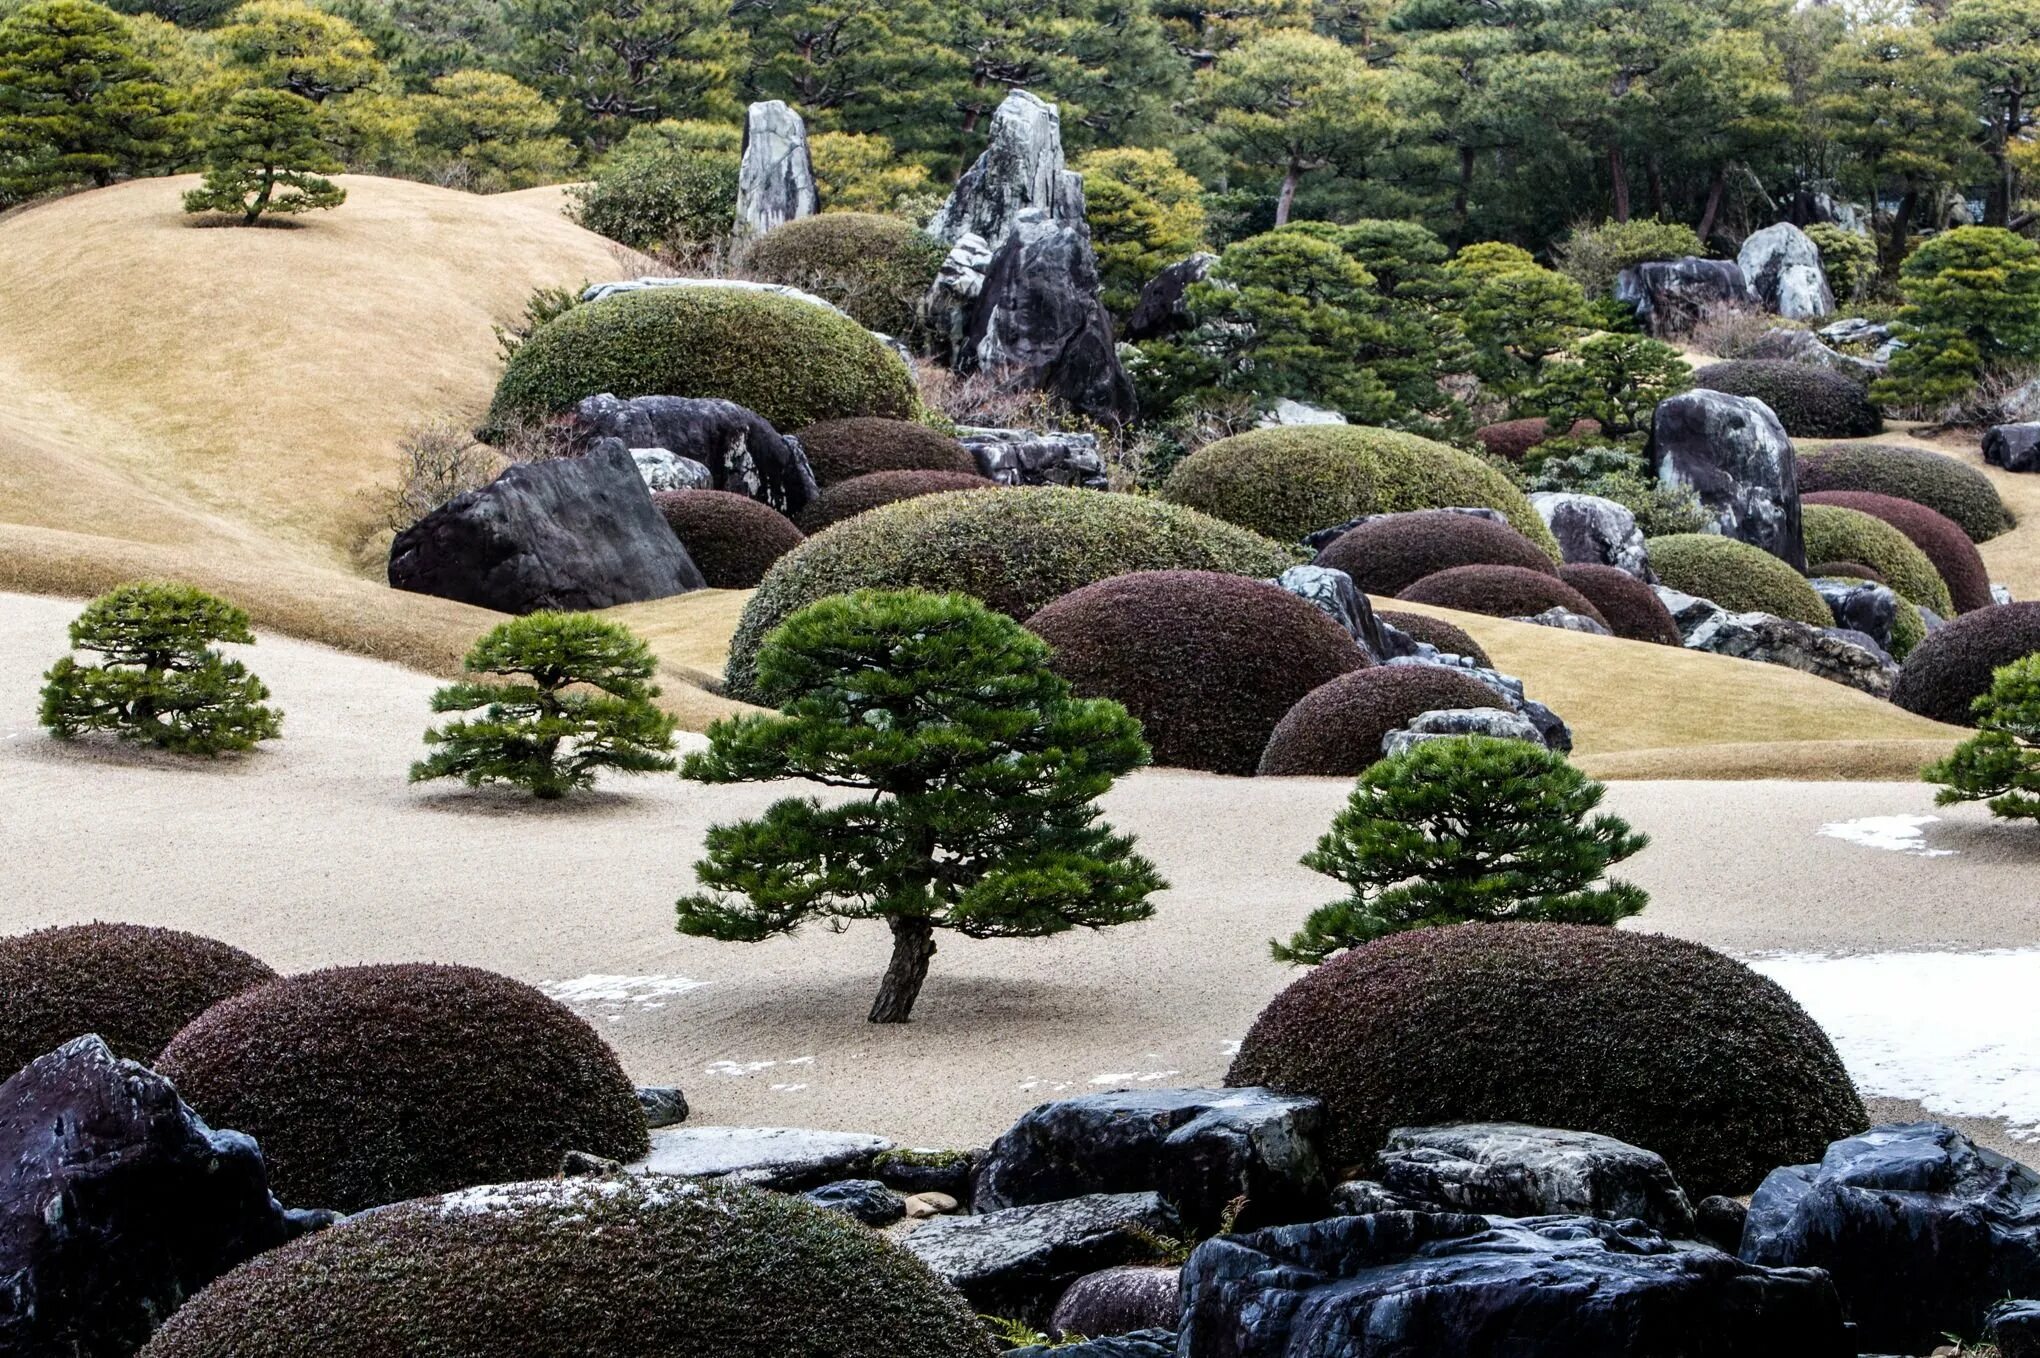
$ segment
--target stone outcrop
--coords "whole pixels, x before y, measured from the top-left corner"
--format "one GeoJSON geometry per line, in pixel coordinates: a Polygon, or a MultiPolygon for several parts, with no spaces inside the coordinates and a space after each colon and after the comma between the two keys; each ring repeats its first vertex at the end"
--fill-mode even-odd
{"type": "Polygon", "coordinates": [[[1191,328],[1196,320],[1188,305],[1188,293],[1193,286],[1206,280],[1219,257],[1208,252],[1198,252],[1165,268],[1144,286],[1125,327],[1125,338],[1132,343],[1162,338],[1191,328]]]}
{"type": "Polygon", "coordinates": [[[1534,615],[1517,615],[1509,620],[1587,635],[1614,636],[1612,629],[1593,617],[1556,605],[1534,615]]]}
{"type": "Polygon", "coordinates": [[[1509,710],[1526,718],[1535,726],[1547,747],[1564,752],[1572,749],[1572,734],[1566,722],[1544,704],[1528,699],[1522,679],[1477,664],[1469,658],[1449,655],[1426,643],[1419,642],[1389,625],[1382,624],[1392,649],[1409,648],[1402,653],[1385,658],[1382,663],[1390,665],[1435,665],[1458,670],[1488,686],[1509,710]]]}
{"type": "Polygon", "coordinates": [[[1982,448],[1984,460],[1989,464],[2010,472],[2040,473],[2040,423],[2017,423],[1993,427],[1984,436],[1982,448]]]}
{"type": "Polygon", "coordinates": [[[955,436],[974,457],[981,475],[1000,484],[1015,486],[1062,485],[1101,490],[1108,488],[1108,474],[1096,434],[981,427],[960,427],[955,436]]]}
{"type": "MultiPolygon", "coordinates": [[[[568,418],[572,447],[593,449],[600,440],[617,439],[636,454],[654,448],[707,467],[712,488],[747,495],[790,515],[807,506],[818,494],[817,482],[798,439],[779,433],[757,413],[728,400],[654,395],[625,399],[606,393],[583,398],[568,418]]],[[[657,489],[686,489],[699,487],[675,486],[657,489]]]]}
{"type": "Polygon", "coordinates": [[[1792,668],[1883,698],[1889,698],[1901,669],[1868,634],[1837,628],[1822,628],[1760,612],[1733,613],[1710,602],[1659,587],[1660,596],[1680,628],[1685,648],[1792,668]]]}
{"type": "Polygon", "coordinates": [[[1601,1134],[1500,1123],[1476,1123],[1395,1129],[1378,1158],[1379,1181],[1391,1191],[1433,1203],[1446,1210],[1512,1217],[1575,1215],[1615,1220],[1636,1219],[1666,1236],[1685,1238],[1693,1234],[1693,1209],[1663,1159],[1654,1153],[1601,1134]]]}
{"type": "Polygon", "coordinates": [[[1062,221],[1081,222],[1086,216],[1081,176],[1067,168],[1057,107],[1024,90],[1010,92],[993,115],[987,146],[928,224],[927,233],[953,246],[967,236],[976,236],[994,252],[1003,246],[1024,211],[1037,208],[1062,221]]]}
{"type": "Polygon", "coordinates": [[[961,1216],[935,1217],[903,1237],[900,1243],[938,1275],[955,1285],[980,1313],[1012,1317],[1035,1325],[1046,1321],[1054,1303],[1076,1278],[1147,1258],[1151,1251],[1129,1228],[1167,1235],[1179,1229],[1175,1215],[1156,1193],[1143,1193],[1089,1195],[1067,1200],[961,1216]]]}
{"type": "Polygon", "coordinates": [[[805,124],[799,115],[781,100],[752,103],[747,112],[740,167],[734,230],[738,240],[759,237],[786,223],[819,212],[819,202],[805,124]]]}
{"type": "Polygon", "coordinates": [[[1893,631],[1899,614],[1900,601],[1895,591],[1884,585],[1853,579],[1818,578],[1808,581],[1828,606],[1838,628],[1866,635],[1888,654],[1894,645],[1893,631]]]}
{"type": "Polygon", "coordinates": [[[1182,1353],[1230,1358],[1361,1358],[1381,1354],[1448,1354],[1456,1358],[1623,1358],[1675,1354],[1683,1358],[1748,1358],[1760,1354],[1813,1358],[1850,1358],[1855,1354],[1832,1282],[1816,1270],[1759,1268],[1701,1244],[1668,1241],[1640,1224],[1568,1215],[1513,1219],[1456,1214],[1381,1212],[1209,1240],[1195,1250],[1183,1272],[1182,1353]]]}
{"type": "MultiPolygon", "coordinates": [[[[1407,653],[1400,644],[1391,641],[1375,614],[1370,600],[1345,571],[1314,565],[1303,565],[1290,568],[1269,582],[1305,600],[1331,618],[1356,641],[1376,664],[1392,655],[1407,653]]],[[[1396,633],[1405,642],[1411,640],[1400,633],[1396,633]]]]}
{"type": "Polygon", "coordinates": [[[1883,374],[1888,366],[1887,362],[1840,353],[1813,333],[1800,328],[1778,327],[1765,332],[1738,353],[1739,359],[1786,361],[1824,368],[1867,384],[1883,374]]]}
{"type": "Polygon", "coordinates": [[[1794,451],[1781,422],[1761,400],[1696,389],[1670,398],[1656,407],[1650,449],[1652,472],[1662,486],[1694,490],[1720,533],[1764,549],[1803,573],[1807,565],[1794,451]]]}
{"type": "Polygon", "coordinates": [[[649,1156],[627,1167],[635,1173],[703,1179],[723,1179],[770,1189],[801,1190],[847,1179],[865,1177],[876,1157],[893,1148],[893,1142],[871,1135],[792,1128],[712,1126],[682,1127],[657,1132],[652,1136],[649,1156]]]}
{"type": "Polygon", "coordinates": [[[134,1062],[119,1060],[99,1037],[87,1034],[36,1060],[0,1085],[0,1353],[31,1358],[128,1358],[192,1293],[253,1256],[336,1219],[330,1212],[286,1212],[271,1195],[260,1149],[239,1132],[212,1129],[181,1101],[170,1082],[134,1062]]]}
{"type": "Polygon", "coordinates": [[[1498,739],[1518,740],[1543,745],[1543,737],[1535,724],[1519,713],[1506,709],[1486,707],[1478,708],[1430,711],[1420,714],[1403,728],[1385,733],[1382,743],[1383,756],[1395,756],[1430,741],[1475,735],[1498,739]]]}
{"type": "Polygon", "coordinates": [[[1689,256],[1674,260],[1641,263],[1622,270],[1614,285],[1614,299],[1630,307],[1645,331],[1655,336],[1676,335],[1689,331],[1705,310],[1726,305],[1753,306],[1756,300],[1740,267],[1733,262],[1709,260],[1689,256]]]}
{"type": "Polygon", "coordinates": [[[1802,229],[1788,222],[1781,222],[1753,233],[1743,242],[1736,261],[1754,296],[1769,310],[1788,319],[1810,320],[1831,315],[1836,301],[1823,271],[1818,248],[1802,229]]]}
{"type": "Polygon", "coordinates": [[[505,613],[524,614],[543,609],[585,611],[674,595],[706,587],[700,572],[653,503],[633,458],[624,443],[612,441],[582,457],[530,462],[511,467],[487,487],[461,495],[394,537],[387,576],[394,588],[444,597],[505,613]]]}
{"type": "Polygon", "coordinates": [[[978,1165],[972,1202],[979,1211],[1046,1203],[1087,1195],[1155,1191],[1191,1229],[1205,1234],[1221,1225],[1232,1200],[1245,1197],[1254,1221],[1293,1221],[1322,1208],[1327,1185],[1315,1142],[1323,1112],[1318,1100],[1253,1088],[1141,1089],[1097,1094],[1039,1104],[997,1140],[978,1165]]]}
{"type": "Polygon", "coordinates": [[[1180,1269],[1176,1267],[1130,1265],[1090,1274],[1072,1283],[1057,1302],[1048,1324],[1053,1337],[1073,1336],[1104,1337],[1175,1326],[1180,1310],[1180,1269]]]}
{"type": "Polygon", "coordinates": [[[1649,564],[1644,535],[1632,510],[1614,500],[1576,492],[1535,492],[1528,497],[1558,542],[1564,563],[1614,566],[1648,584],[1657,580],[1649,564]]]}
{"type": "Polygon", "coordinates": [[[1934,1123],[1879,1127],[1831,1145],[1819,1164],[1775,1169],[1752,1196],[1740,1256],[1751,1263],[1824,1269],[1832,1278],[1865,1352],[1927,1353],[1949,1335],[1979,1336],[1995,1303],[2040,1294],[2040,1177],[2023,1165],[1976,1145],[1954,1129],[1934,1123]]]}

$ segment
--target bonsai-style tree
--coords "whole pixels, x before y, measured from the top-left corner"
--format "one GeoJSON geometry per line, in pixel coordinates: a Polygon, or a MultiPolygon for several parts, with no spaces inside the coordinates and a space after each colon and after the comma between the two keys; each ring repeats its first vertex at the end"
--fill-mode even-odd
{"type": "Polygon", "coordinates": [[[1377,762],[1362,776],[1343,811],[1302,864],[1349,884],[1354,894],[1316,910],[1290,942],[1272,945],[1277,960],[1314,965],[1337,952],[1401,930],[1476,921],[1511,921],[1610,925],[1643,909],[1649,897],[1640,887],[1604,876],[1607,868],[1644,848],[1649,840],[1612,815],[1591,816],[1606,789],[1577,770],[1563,756],[1528,742],[1475,736],[1432,740],[1377,762]]]}
{"type": "Polygon", "coordinates": [[[1049,647],[1012,620],[965,596],[860,590],[802,608],[766,638],[759,652],[757,690],[782,713],[725,719],[709,728],[710,750],[686,758],[682,776],[711,784],[798,778],[869,794],[840,803],[796,796],[776,802],[759,819],[711,828],[696,876],[707,889],[677,903],[681,933],[730,941],[755,941],[790,932],[812,918],[886,920],[894,937],[891,959],[868,1017],[875,1023],[907,1022],[934,953],[937,928],[974,938],[1035,937],[1138,921],[1153,914],[1147,898],[1166,884],[1128,838],[1100,823],[1095,798],[1149,757],[1138,723],[1115,701],[1077,699],[1048,665],[1049,647]]]}
{"type": "Polygon", "coordinates": [[[1992,813],[2004,819],[2040,819],[2040,653],[1996,670],[1991,690],[1973,702],[1979,733],[1959,746],[1948,758],[1926,769],[1924,778],[1943,785],[1936,798],[1939,805],[1986,800],[1992,813]]]}
{"type": "Polygon", "coordinates": [[[489,680],[462,680],[437,691],[431,703],[437,713],[481,711],[481,716],[456,720],[425,732],[426,743],[441,747],[410,769],[411,782],[459,776],[472,788],[495,782],[513,784],[549,801],[591,785],[598,768],[640,773],[672,770],[673,717],[653,705],[659,690],[651,681],[657,664],[645,644],[625,627],[590,615],[539,612],[501,624],[480,640],[463,661],[468,674],[499,676],[489,680]]]}
{"type": "Polygon", "coordinates": [[[1527,399],[1548,417],[1548,430],[1554,435],[1563,434],[1584,418],[1598,421],[1604,435],[1617,440],[1642,432],[1658,403],[1691,386],[1690,370],[1675,347],[1639,335],[1607,334],[1590,339],[1577,346],[1576,361],[1550,363],[1543,368],[1543,380],[1527,399]]]}
{"type": "Polygon", "coordinates": [[[244,749],[281,734],[281,712],[263,704],[270,690],[238,661],[229,660],[213,648],[214,643],[255,643],[244,611],[189,586],[160,583],[126,585],[94,600],[68,628],[71,646],[103,656],[99,664],[82,664],[68,655],[49,670],[41,697],[40,721],[56,738],[69,740],[87,732],[107,731],[174,752],[209,755],[244,749]]]}
{"type": "Polygon", "coordinates": [[[186,213],[240,213],[242,225],[254,225],[263,214],[290,214],[338,207],[345,199],[345,191],[321,176],[342,168],[321,139],[314,104],[299,95],[275,89],[251,89],[235,94],[215,123],[207,150],[207,170],[202,187],[186,193],[182,202],[186,213]]]}

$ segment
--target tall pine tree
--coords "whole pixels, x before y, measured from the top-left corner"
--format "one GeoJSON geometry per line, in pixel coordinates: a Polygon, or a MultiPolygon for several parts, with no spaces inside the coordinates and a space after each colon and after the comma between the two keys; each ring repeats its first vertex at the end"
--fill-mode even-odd
{"type": "Polygon", "coordinates": [[[92,0],[38,0],[0,23],[0,197],[22,198],[75,183],[110,184],[120,177],[159,168],[180,156],[186,141],[175,93],[136,51],[122,17],[92,0]]]}

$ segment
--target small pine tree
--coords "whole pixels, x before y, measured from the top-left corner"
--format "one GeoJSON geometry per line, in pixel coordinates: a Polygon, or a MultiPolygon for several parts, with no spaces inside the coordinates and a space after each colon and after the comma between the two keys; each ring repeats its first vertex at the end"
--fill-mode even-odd
{"type": "Polygon", "coordinates": [[[1610,814],[1590,817],[1606,788],[1582,774],[1561,755],[1527,742],[1476,736],[1433,740],[1377,762],[1362,776],[1346,807],[1302,864],[1350,885],[1352,896],[1317,909],[1290,942],[1272,945],[1277,960],[1313,965],[1340,951],[1401,930],[1474,921],[1512,921],[1610,925],[1644,908],[1647,892],[1614,878],[1599,886],[1607,868],[1644,848],[1649,840],[1610,814]]]}
{"type": "Polygon", "coordinates": [[[696,875],[708,890],[678,902],[678,929],[686,935],[750,942],[788,933],[811,918],[886,919],[894,936],[891,960],[869,1015],[876,1024],[908,1021],[942,928],[975,938],[1036,937],[1138,921],[1153,914],[1147,898],[1165,885],[1129,839],[1100,823],[1096,798],[1149,756],[1137,722],[1115,701],[1077,699],[1048,666],[1047,645],[1014,622],[965,596],[863,591],[809,605],[768,636],[758,656],[758,688],[782,713],[726,719],[709,728],[710,750],[686,758],[683,777],[716,784],[799,778],[870,794],[833,805],[802,796],[780,800],[759,819],[712,828],[696,875]]]}
{"type": "Polygon", "coordinates": [[[2040,653],[1996,670],[1991,690],[1974,701],[1979,734],[1964,742],[1948,758],[1928,768],[1923,777],[1942,786],[1935,801],[1940,805],[1987,800],[1990,810],[2000,818],[2040,820],[2040,653]]]}
{"type": "Polygon", "coordinates": [[[172,752],[209,755],[245,749],[281,733],[281,712],[262,705],[270,691],[241,664],[212,649],[214,643],[254,644],[247,614],[230,604],[188,586],[137,582],[95,599],[69,627],[71,646],[102,655],[102,662],[90,666],[66,655],[46,674],[39,720],[56,738],[68,740],[90,731],[112,731],[125,740],[144,741],[172,752]]]}
{"type": "Polygon", "coordinates": [[[523,788],[548,801],[590,786],[598,768],[637,773],[672,771],[673,717],[654,706],[656,663],[645,643],[623,626],[589,615],[539,612],[501,624],[480,640],[463,661],[466,673],[499,676],[496,680],[462,680],[439,690],[431,701],[435,713],[482,711],[480,717],[456,720],[425,732],[426,743],[441,747],[410,769],[411,782],[458,776],[472,788],[499,781],[523,788]]]}
{"type": "Polygon", "coordinates": [[[25,197],[81,181],[106,186],[121,176],[155,168],[174,160],[184,148],[184,128],[176,94],[135,47],[126,22],[110,9],[89,0],[45,0],[25,6],[0,23],[0,196],[25,197]]]}
{"type": "Polygon", "coordinates": [[[1571,429],[1577,421],[1589,419],[1599,422],[1603,435],[1617,440],[1640,432],[1659,402],[1691,387],[1691,371],[1677,349],[1658,341],[1637,335],[1607,334],[1580,343],[1574,361],[1546,364],[1541,383],[1527,395],[1524,401],[1548,418],[1548,428],[1555,436],[1571,429]]]}
{"type": "Polygon", "coordinates": [[[1971,390],[1982,373],[2012,363],[2040,358],[2040,245],[2001,227],[1959,227],[1927,240],[1904,261],[1899,283],[1907,301],[1899,315],[1906,346],[1895,354],[1885,375],[1872,385],[1871,395],[1878,403],[1927,408],[1958,399],[1971,390]]]}
{"type": "Polygon", "coordinates": [[[203,185],[183,196],[186,213],[239,213],[242,225],[254,225],[263,214],[291,214],[337,207],[346,199],[345,191],[321,176],[342,169],[320,137],[315,108],[309,100],[281,90],[251,89],[234,94],[216,123],[207,149],[207,170],[203,185]],[[278,195],[279,186],[289,191],[278,195]]]}

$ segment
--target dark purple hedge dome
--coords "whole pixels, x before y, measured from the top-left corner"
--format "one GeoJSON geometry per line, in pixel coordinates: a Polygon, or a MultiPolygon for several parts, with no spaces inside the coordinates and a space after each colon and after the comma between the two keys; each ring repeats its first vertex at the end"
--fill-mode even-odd
{"type": "Polygon", "coordinates": [[[1348,673],[1317,688],[1296,703],[1276,726],[1259,760],[1258,771],[1263,776],[1356,776],[1381,758],[1382,738],[1427,711],[1506,706],[1504,699],[1480,680],[1442,665],[1384,665],[1348,673]]]}
{"type": "Polygon", "coordinates": [[[1502,618],[1533,617],[1558,606],[1606,625],[1607,621],[1589,599],[1557,576],[1519,567],[1474,565],[1449,568],[1426,577],[1399,593],[1398,599],[1502,618]]]}
{"type": "Polygon", "coordinates": [[[1543,550],[1510,526],[1445,509],[1388,515],[1348,531],[1319,552],[1313,564],[1347,572],[1364,594],[1394,596],[1432,574],[1454,567],[1472,565],[1514,566],[1557,577],[1557,566],[1543,550]]]}

